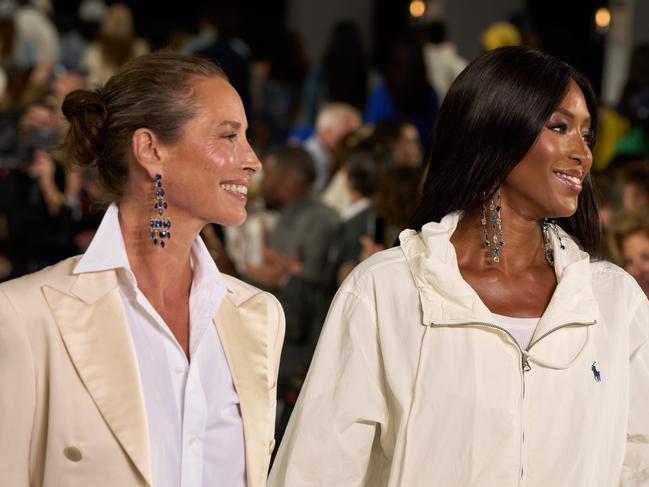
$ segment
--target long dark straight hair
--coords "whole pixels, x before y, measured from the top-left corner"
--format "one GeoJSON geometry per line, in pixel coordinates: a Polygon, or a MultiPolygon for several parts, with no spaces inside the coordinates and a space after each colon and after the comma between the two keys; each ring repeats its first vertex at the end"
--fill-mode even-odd
{"type": "MultiPolygon", "coordinates": [[[[433,221],[438,222],[448,213],[458,210],[471,210],[481,206],[485,194],[490,196],[503,182],[532,146],[548,119],[561,102],[572,79],[581,88],[591,117],[591,130],[594,134],[597,124],[597,101],[589,82],[582,74],[567,64],[541,52],[525,47],[505,47],[488,52],[475,59],[458,77],[450,88],[440,109],[434,130],[431,152],[421,203],[411,219],[409,227],[418,230],[426,223],[433,221]]],[[[587,176],[580,196],[576,213],[571,217],[558,219],[557,223],[567,232],[576,238],[584,249],[593,255],[598,253],[600,236],[598,215],[590,176],[587,176]]]]}

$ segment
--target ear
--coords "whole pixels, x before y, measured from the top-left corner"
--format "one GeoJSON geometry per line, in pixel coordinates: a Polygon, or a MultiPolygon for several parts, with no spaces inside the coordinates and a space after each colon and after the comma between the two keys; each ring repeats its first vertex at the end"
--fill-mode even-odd
{"type": "Polygon", "coordinates": [[[156,174],[162,174],[164,165],[164,156],[165,152],[163,147],[156,135],[151,129],[145,128],[139,128],[133,132],[132,139],[132,150],[135,160],[149,175],[153,180],[156,174]]]}

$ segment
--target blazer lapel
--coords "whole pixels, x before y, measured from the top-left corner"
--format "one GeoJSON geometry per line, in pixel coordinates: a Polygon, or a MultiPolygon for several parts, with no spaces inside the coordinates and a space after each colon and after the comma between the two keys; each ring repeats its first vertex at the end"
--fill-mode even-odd
{"type": "Polygon", "coordinates": [[[114,271],[80,274],[71,289],[73,295],[50,287],[44,287],[43,292],[52,311],[71,359],[80,377],[109,427],[125,451],[148,484],[152,486],[152,474],[149,444],[148,423],[137,363],[114,271]]]}
{"type": "Polygon", "coordinates": [[[247,482],[248,487],[264,486],[266,482],[269,453],[267,433],[270,407],[270,400],[268,378],[267,307],[266,298],[262,292],[237,306],[226,294],[215,318],[215,322],[230,368],[239,398],[243,423],[245,441],[247,482]]]}

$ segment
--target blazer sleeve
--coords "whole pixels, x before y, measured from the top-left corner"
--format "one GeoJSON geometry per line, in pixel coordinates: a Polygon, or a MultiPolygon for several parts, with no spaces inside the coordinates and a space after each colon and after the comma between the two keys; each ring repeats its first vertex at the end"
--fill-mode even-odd
{"type": "Polygon", "coordinates": [[[629,418],[627,436],[627,445],[620,483],[620,487],[639,487],[649,485],[649,301],[643,294],[633,316],[630,332],[630,341],[629,418]]]}
{"type": "Polygon", "coordinates": [[[32,352],[28,338],[13,306],[6,294],[0,291],[0,460],[1,484],[15,487],[30,487],[29,463],[31,439],[35,409],[36,390],[35,371],[32,352]]]}
{"type": "Polygon", "coordinates": [[[373,461],[381,456],[379,449],[381,426],[386,422],[387,414],[382,367],[375,315],[371,304],[352,292],[341,289],[334,299],[304,385],[288,425],[268,480],[271,487],[309,487],[320,486],[355,487],[376,485],[372,482],[373,461]]]}

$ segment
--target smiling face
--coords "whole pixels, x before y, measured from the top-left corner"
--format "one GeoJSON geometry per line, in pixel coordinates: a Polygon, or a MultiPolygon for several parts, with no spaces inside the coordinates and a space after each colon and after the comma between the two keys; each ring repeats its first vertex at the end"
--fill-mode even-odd
{"type": "Polygon", "coordinates": [[[166,162],[164,166],[163,182],[171,212],[175,218],[197,218],[202,224],[215,223],[226,225],[240,225],[246,217],[247,192],[251,175],[260,169],[261,165],[246,138],[247,120],[240,97],[228,82],[218,77],[197,79],[193,84],[194,98],[197,107],[195,116],[183,126],[181,140],[164,147],[166,162]]]}
{"type": "Polygon", "coordinates": [[[575,82],[571,81],[564,97],[560,104],[552,114],[529,151],[510,173],[501,187],[503,197],[509,206],[523,216],[530,219],[568,217],[576,213],[579,195],[583,188],[583,183],[592,166],[592,156],[589,144],[592,135],[590,126],[591,118],[583,93],[575,82]]]}

